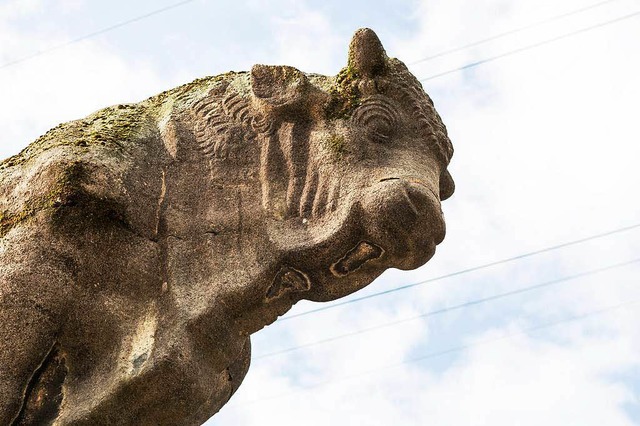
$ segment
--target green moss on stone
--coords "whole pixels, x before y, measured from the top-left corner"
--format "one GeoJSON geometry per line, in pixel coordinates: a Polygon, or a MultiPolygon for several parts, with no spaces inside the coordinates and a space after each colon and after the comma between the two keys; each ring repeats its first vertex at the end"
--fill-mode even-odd
{"type": "Polygon", "coordinates": [[[47,211],[54,213],[62,207],[73,203],[74,194],[79,186],[81,178],[81,165],[78,163],[74,163],[67,166],[54,178],[49,189],[46,193],[27,200],[23,204],[21,210],[17,212],[0,211],[0,238],[6,235],[11,229],[20,224],[28,221],[42,211],[47,211]]]}
{"type": "Polygon", "coordinates": [[[18,213],[0,212],[0,238],[7,234],[12,228],[28,219],[30,217],[35,213],[28,208],[18,213]]]}
{"type": "Polygon", "coordinates": [[[353,112],[360,104],[361,95],[358,88],[359,73],[353,67],[347,66],[340,71],[336,77],[335,84],[330,90],[331,99],[327,106],[325,111],[328,118],[333,120],[338,119],[346,119],[350,118],[353,112]]]}
{"type": "Polygon", "coordinates": [[[61,124],[53,128],[37,139],[17,155],[0,162],[0,170],[24,163],[37,156],[43,152],[57,147],[66,146],[82,149],[87,149],[93,146],[113,146],[119,150],[123,149],[128,142],[136,140],[145,119],[145,109],[137,105],[119,105],[103,109],[83,119],[61,124]]]}
{"type": "Polygon", "coordinates": [[[336,159],[342,159],[348,152],[345,138],[341,135],[331,134],[327,140],[327,145],[329,149],[336,159]]]}

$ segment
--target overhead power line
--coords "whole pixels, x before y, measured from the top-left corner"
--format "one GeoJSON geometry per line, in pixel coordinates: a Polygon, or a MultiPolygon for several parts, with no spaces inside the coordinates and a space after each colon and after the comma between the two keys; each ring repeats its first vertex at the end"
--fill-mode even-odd
{"type": "MultiPolygon", "coordinates": [[[[18,64],[68,46],[103,34],[128,25],[196,1],[197,0],[185,0],[180,2],[160,8],[87,34],[77,38],[61,44],[47,48],[24,57],[9,61],[0,65],[0,70],[10,66],[18,64]]],[[[550,17],[544,20],[519,28],[514,29],[483,39],[438,53],[411,63],[408,65],[413,65],[478,45],[514,34],[567,17],[587,11],[620,0],[606,0],[578,9],[558,15],[550,17]]]]}
{"type": "Polygon", "coordinates": [[[608,313],[640,303],[640,299],[636,299],[586,312],[579,315],[569,317],[559,320],[542,324],[517,331],[507,333],[497,337],[459,346],[452,347],[441,351],[431,352],[414,358],[410,358],[396,363],[387,365],[357,373],[348,375],[344,375],[324,381],[301,387],[293,391],[258,399],[251,400],[246,402],[239,402],[230,406],[243,406],[291,396],[302,392],[342,382],[396,368],[406,365],[431,359],[470,349],[476,347],[489,345],[500,341],[519,336],[528,335],[534,332],[559,326],[564,324],[581,321],[608,313]]]}
{"type": "Polygon", "coordinates": [[[427,57],[415,61],[408,64],[410,66],[435,59],[446,55],[460,51],[515,34],[543,25],[590,10],[594,9],[619,0],[605,0],[585,7],[561,14],[553,16],[543,20],[521,27],[501,33],[460,46],[439,52],[427,57]]]}
{"type": "Polygon", "coordinates": [[[185,0],[149,12],[121,22],[115,24],[110,26],[57,45],[36,52],[27,56],[4,63],[0,65],[0,70],[32,59],[57,50],[67,47],[71,45],[103,34],[125,26],[148,18],[193,2],[197,0],[185,0]]]}
{"type": "Polygon", "coordinates": [[[519,53],[550,44],[567,38],[610,25],[614,24],[636,17],[640,15],[640,11],[636,11],[636,12],[603,22],[552,38],[529,45],[508,51],[498,55],[493,56],[474,62],[467,64],[463,66],[446,71],[424,78],[420,79],[421,83],[427,81],[441,77],[450,74],[468,69],[497,60],[503,58],[519,53]]]}
{"type": "Polygon", "coordinates": [[[552,280],[483,298],[478,299],[432,311],[415,316],[382,324],[316,341],[256,356],[252,358],[253,361],[271,357],[331,342],[369,332],[399,325],[404,323],[470,307],[476,305],[512,296],[529,292],[565,282],[634,264],[640,262],[640,257],[632,260],[603,267],[552,280]]]}
{"type": "Polygon", "coordinates": [[[633,230],[640,227],[640,223],[629,226],[620,228],[610,231],[593,235],[559,244],[507,258],[471,267],[450,273],[414,283],[391,289],[323,306],[307,311],[282,317],[275,324],[281,323],[288,320],[308,315],[346,305],[355,303],[404,290],[445,279],[489,268],[495,266],[523,259],[590,241],[633,230]]]}

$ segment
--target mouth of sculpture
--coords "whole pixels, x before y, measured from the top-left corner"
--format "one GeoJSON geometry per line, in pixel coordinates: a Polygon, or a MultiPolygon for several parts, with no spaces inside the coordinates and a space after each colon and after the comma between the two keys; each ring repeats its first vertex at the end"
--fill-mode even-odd
{"type": "Polygon", "coordinates": [[[436,246],[444,236],[444,225],[440,209],[439,199],[429,186],[418,179],[391,177],[375,181],[344,218],[344,225],[336,235],[320,249],[297,251],[295,257],[284,260],[284,265],[274,274],[262,299],[273,307],[267,322],[271,322],[297,300],[304,299],[319,301],[333,300],[350,294],[369,284],[387,268],[414,269],[424,264],[434,255],[436,246]],[[318,269],[318,260],[323,265],[318,269]]]}

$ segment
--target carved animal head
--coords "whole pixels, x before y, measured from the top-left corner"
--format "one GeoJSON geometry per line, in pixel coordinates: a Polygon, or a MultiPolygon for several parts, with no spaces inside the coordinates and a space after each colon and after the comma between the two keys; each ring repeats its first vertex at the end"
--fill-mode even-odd
{"type": "MultiPolygon", "coordinates": [[[[399,60],[387,56],[376,34],[370,28],[356,31],[350,46],[347,66],[335,77],[307,74],[288,66],[255,65],[251,72],[220,88],[223,100],[214,109],[196,105],[196,111],[218,111],[200,119],[197,131],[202,149],[217,165],[234,156],[234,168],[218,168],[221,177],[235,172],[239,163],[246,163],[244,176],[253,176],[256,183],[255,210],[249,215],[265,228],[275,258],[271,278],[250,297],[252,306],[264,305],[265,311],[282,313],[300,299],[323,301],[342,297],[367,285],[387,268],[413,269],[428,261],[446,233],[440,202],[453,195],[454,183],[447,169],[453,150],[444,125],[420,83],[399,60]]],[[[265,314],[267,324],[276,317],[265,314]]]]}
{"type": "MultiPolygon", "coordinates": [[[[334,78],[305,74],[291,67],[255,65],[251,72],[252,91],[260,123],[271,123],[271,129],[261,133],[262,206],[273,214],[272,232],[288,252],[296,252],[298,260],[309,251],[304,247],[308,241],[292,238],[291,227],[304,228],[302,234],[316,241],[328,241],[324,250],[336,253],[322,276],[311,277],[303,298],[325,300],[343,296],[367,284],[387,267],[413,269],[428,261],[446,233],[440,203],[452,195],[455,187],[447,169],[453,150],[445,128],[430,99],[418,81],[400,60],[388,58],[378,38],[371,29],[360,29],[354,36],[350,46],[348,65],[334,78]]],[[[321,252],[313,250],[307,256],[317,259],[321,252]]]]}

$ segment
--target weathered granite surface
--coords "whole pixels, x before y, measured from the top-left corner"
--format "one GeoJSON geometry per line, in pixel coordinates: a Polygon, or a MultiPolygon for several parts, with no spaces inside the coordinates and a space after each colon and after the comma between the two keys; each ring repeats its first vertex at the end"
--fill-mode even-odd
{"type": "Polygon", "coordinates": [[[329,301],[349,294],[369,284],[387,268],[412,269],[429,261],[446,232],[439,202],[453,194],[453,182],[446,169],[453,151],[444,126],[420,84],[400,60],[388,58],[373,30],[361,29],[353,37],[347,66],[335,77],[307,74],[288,66],[255,65],[251,71],[204,78],[160,94],[138,104],[114,106],[54,128],[17,155],[0,164],[0,425],[199,425],[217,412],[238,388],[250,364],[250,335],[271,323],[299,300],[329,301]]]}

